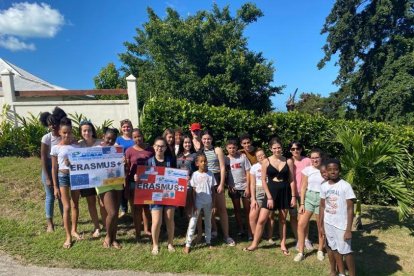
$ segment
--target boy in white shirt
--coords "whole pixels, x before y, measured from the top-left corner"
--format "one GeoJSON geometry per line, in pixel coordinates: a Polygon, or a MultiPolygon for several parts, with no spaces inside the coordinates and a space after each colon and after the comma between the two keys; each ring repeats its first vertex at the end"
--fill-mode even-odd
{"type": "Polygon", "coordinates": [[[226,149],[228,153],[226,160],[226,167],[228,168],[227,175],[227,180],[229,196],[232,200],[236,221],[239,228],[238,236],[242,236],[244,234],[242,218],[241,202],[242,200],[246,221],[246,225],[248,232],[248,238],[252,237],[252,234],[249,223],[250,204],[249,200],[250,196],[250,178],[249,173],[251,165],[246,155],[240,153],[237,149],[237,140],[229,140],[226,145],[226,149]]]}
{"type": "Polygon", "coordinates": [[[326,168],[328,175],[328,181],[323,183],[321,187],[320,198],[320,222],[322,235],[326,238],[327,251],[330,263],[331,269],[330,275],[336,275],[336,266],[340,275],[345,275],[344,263],[342,259],[345,255],[345,260],[348,268],[349,276],[355,275],[355,265],[351,247],[351,242],[352,234],[351,229],[354,215],[353,210],[354,210],[353,201],[356,197],[350,184],[339,177],[341,166],[339,161],[335,159],[331,159],[326,162],[326,168]]]}
{"type": "Polygon", "coordinates": [[[214,213],[214,195],[216,182],[213,173],[207,170],[207,159],[204,153],[198,153],[195,159],[195,164],[199,169],[193,173],[190,182],[190,186],[193,187],[193,200],[195,206],[191,216],[187,232],[186,239],[186,244],[184,250],[186,254],[190,253],[190,249],[192,240],[197,224],[197,222],[201,209],[203,209],[204,215],[205,230],[206,240],[206,244],[211,248],[211,221],[212,213],[214,213]]]}

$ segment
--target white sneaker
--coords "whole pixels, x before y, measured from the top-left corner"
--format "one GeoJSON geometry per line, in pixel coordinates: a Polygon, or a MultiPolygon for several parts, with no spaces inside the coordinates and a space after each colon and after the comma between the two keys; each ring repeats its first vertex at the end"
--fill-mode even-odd
{"type": "Polygon", "coordinates": [[[297,262],[299,262],[303,260],[304,260],[304,254],[303,253],[299,253],[294,257],[294,261],[297,262]]]}
{"type": "Polygon", "coordinates": [[[305,242],[305,246],[307,250],[313,250],[313,246],[310,240],[306,239],[305,242]]]}
{"type": "Polygon", "coordinates": [[[323,251],[318,251],[317,254],[317,258],[319,261],[323,261],[325,257],[324,256],[324,255],[323,251]]]}

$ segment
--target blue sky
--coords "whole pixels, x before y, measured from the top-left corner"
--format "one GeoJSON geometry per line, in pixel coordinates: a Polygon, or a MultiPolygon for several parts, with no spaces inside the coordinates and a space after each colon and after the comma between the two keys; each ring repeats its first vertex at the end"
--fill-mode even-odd
{"type": "MultiPolygon", "coordinates": [[[[164,17],[166,7],[174,7],[183,17],[202,9],[210,9],[215,1],[220,7],[230,4],[233,14],[245,1],[170,0],[166,1],[112,0],[99,1],[95,0],[72,0],[32,1],[21,2],[0,0],[0,57],[53,84],[70,89],[94,89],[93,77],[97,75],[102,67],[106,66],[109,62],[114,62],[119,68],[121,64],[117,55],[125,51],[124,41],[132,41],[136,31],[147,20],[146,7],[151,6],[159,16],[164,17]]],[[[278,95],[272,99],[276,111],[286,111],[285,103],[290,93],[299,87],[299,92],[314,92],[325,96],[337,89],[332,83],[336,77],[338,70],[331,61],[323,70],[318,70],[316,65],[323,56],[322,47],[325,42],[325,37],[319,34],[322,26],[333,5],[334,0],[321,0],[305,1],[259,0],[254,2],[263,11],[264,16],[247,28],[245,34],[249,42],[249,48],[256,52],[262,52],[267,59],[273,61],[275,67],[274,84],[286,86],[283,95],[278,95]]]]}

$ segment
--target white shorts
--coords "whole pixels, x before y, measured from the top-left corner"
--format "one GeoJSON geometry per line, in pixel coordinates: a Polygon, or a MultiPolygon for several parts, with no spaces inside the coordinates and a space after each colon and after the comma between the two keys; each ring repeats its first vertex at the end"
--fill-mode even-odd
{"type": "Polygon", "coordinates": [[[351,239],[347,240],[344,240],[344,238],[345,230],[342,230],[335,227],[329,224],[325,223],[324,224],[325,233],[327,245],[331,250],[335,250],[339,252],[341,255],[345,255],[351,253],[352,253],[351,244],[351,239]]]}

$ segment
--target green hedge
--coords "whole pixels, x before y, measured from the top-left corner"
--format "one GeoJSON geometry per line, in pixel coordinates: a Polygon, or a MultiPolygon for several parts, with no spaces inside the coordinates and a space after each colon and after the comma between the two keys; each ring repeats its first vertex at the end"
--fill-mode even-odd
{"type": "MultiPolygon", "coordinates": [[[[409,126],[393,126],[383,123],[360,121],[332,120],[317,114],[311,115],[294,112],[284,113],[269,113],[260,117],[249,111],[232,109],[225,107],[214,107],[207,105],[198,105],[182,100],[154,98],[150,100],[145,104],[141,120],[141,127],[149,143],[156,137],[161,134],[165,128],[169,127],[173,128],[180,127],[187,130],[191,122],[200,122],[203,127],[213,131],[216,145],[223,145],[227,139],[237,137],[242,133],[246,132],[252,135],[254,144],[267,149],[267,143],[271,137],[278,136],[284,143],[285,148],[290,141],[297,140],[301,141],[307,150],[317,146],[332,156],[341,157],[341,146],[333,141],[333,135],[338,127],[345,125],[355,131],[360,131],[367,136],[367,141],[375,138],[388,139],[408,149],[410,153],[414,153],[414,129],[409,126]]],[[[48,131],[40,123],[37,117],[32,115],[27,118],[19,118],[20,127],[16,128],[11,122],[7,120],[9,110],[3,106],[2,118],[0,125],[0,156],[39,156],[41,137],[48,131]]],[[[83,114],[70,115],[74,122],[75,129],[83,114]]],[[[110,125],[113,121],[107,120],[104,125],[110,125]]],[[[101,127],[97,127],[100,133],[101,127]]]]}
{"type": "Polygon", "coordinates": [[[409,126],[394,127],[384,123],[361,121],[352,121],[327,119],[319,114],[310,115],[296,112],[282,113],[269,113],[260,117],[249,111],[232,109],[225,107],[215,107],[204,104],[198,105],[182,100],[156,98],[147,102],[144,108],[141,123],[141,127],[148,141],[150,141],[162,133],[165,128],[169,127],[173,128],[180,127],[187,130],[191,122],[200,122],[203,127],[213,131],[215,143],[222,146],[227,139],[237,137],[242,133],[246,132],[253,136],[255,146],[267,148],[267,143],[274,135],[281,139],[285,147],[292,141],[297,140],[303,143],[307,150],[317,147],[325,151],[330,155],[340,157],[341,153],[341,146],[333,141],[334,134],[338,127],[347,126],[352,130],[362,132],[366,137],[368,142],[375,138],[386,139],[390,138],[392,142],[408,148],[409,152],[414,152],[414,129],[409,126]]]}

